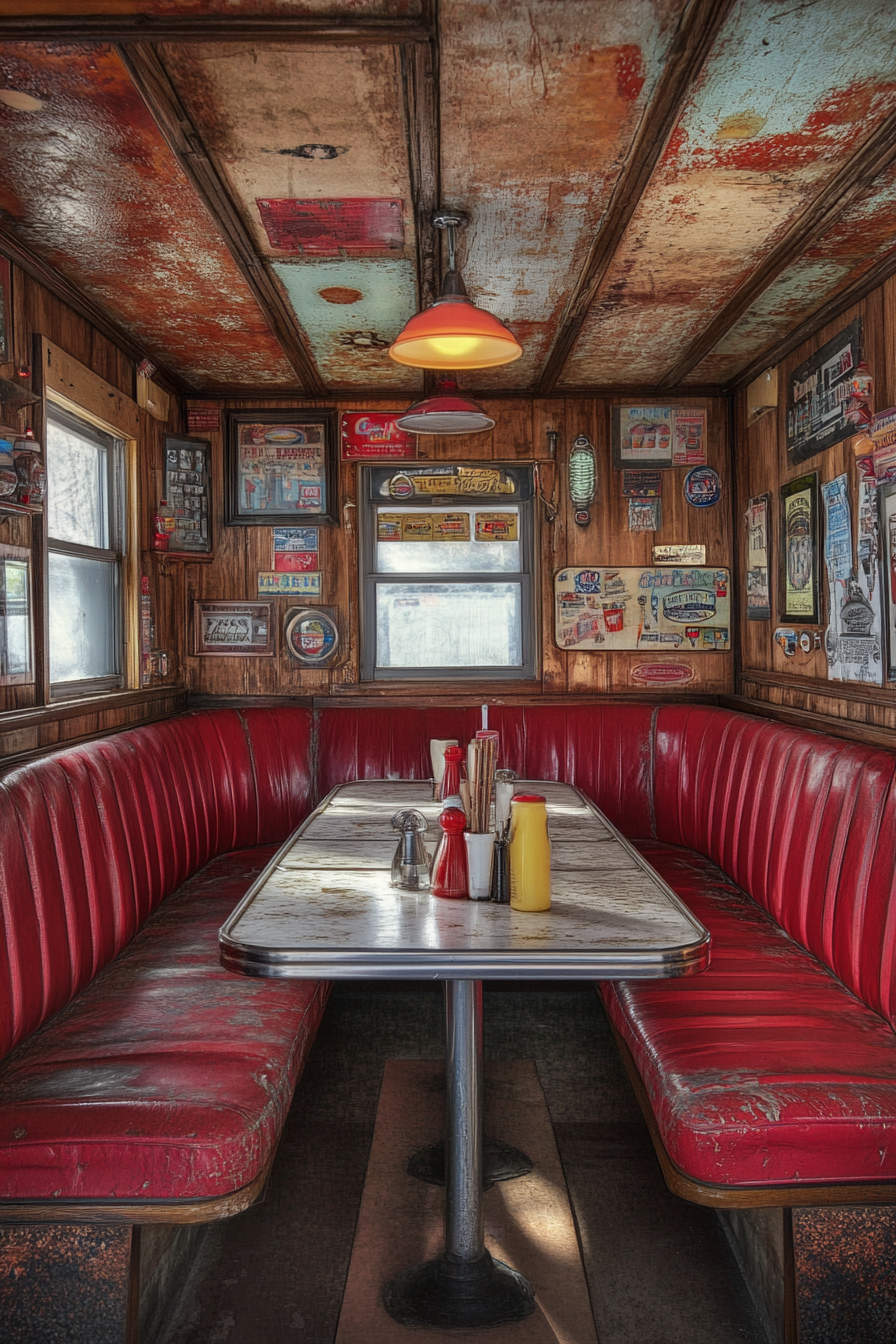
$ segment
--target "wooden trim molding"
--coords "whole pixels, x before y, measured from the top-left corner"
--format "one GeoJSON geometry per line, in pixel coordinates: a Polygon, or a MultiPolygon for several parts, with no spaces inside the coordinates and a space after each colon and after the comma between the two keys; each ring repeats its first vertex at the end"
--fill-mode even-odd
{"type": "Polygon", "coordinates": [[[892,726],[868,724],[864,722],[792,707],[744,695],[719,696],[717,703],[726,708],[785,723],[797,727],[877,748],[882,748],[892,751],[894,744],[894,730],[892,726]]]}
{"type": "Polygon", "coordinates": [[[236,15],[169,15],[101,13],[77,16],[61,12],[0,18],[0,41],[44,43],[89,42],[290,42],[302,44],[355,45],[374,43],[396,44],[428,41],[433,35],[424,11],[420,19],[397,17],[338,18],[328,19],[315,15],[257,17],[236,15]]]}
{"type": "Polygon", "coordinates": [[[661,1139],[646,1090],[630,1051],[614,1024],[610,1023],[619,1051],[648,1127],[666,1183],[671,1192],[681,1198],[706,1207],[725,1208],[811,1207],[845,1205],[896,1205],[896,1183],[860,1185],[845,1184],[762,1187],[756,1186],[724,1186],[696,1181],[684,1174],[671,1159],[661,1139]]]}
{"type": "Polygon", "coordinates": [[[42,385],[49,400],[94,423],[97,427],[115,432],[130,440],[138,440],[140,432],[140,415],[138,403],[47,339],[40,337],[42,385]]]}
{"type": "Polygon", "coordinates": [[[693,0],[688,6],[671,46],[651,103],[643,116],[577,284],[567,302],[541,376],[537,396],[550,397],[578,337],[592,303],[635,212],[696,79],[723,24],[733,6],[733,0],[693,0]]]}
{"type": "Polygon", "coordinates": [[[228,1195],[206,1200],[163,1200],[152,1202],[67,1201],[61,1200],[44,1202],[8,1201],[0,1203],[0,1224],[80,1223],[93,1224],[164,1224],[207,1223],[231,1217],[244,1211],[260,1196],[268,1177],[276,1154],[272,1153],[261,1172],[251,1183],[228,1195]]]}

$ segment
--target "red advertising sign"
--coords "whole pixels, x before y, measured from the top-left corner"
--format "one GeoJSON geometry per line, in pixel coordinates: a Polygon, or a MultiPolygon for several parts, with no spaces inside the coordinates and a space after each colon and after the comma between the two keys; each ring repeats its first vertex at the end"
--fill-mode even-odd
{"type": "Polygon", "coordinates": [[[283,252],[308,255],[349,256],[377,255],[402,250],[404,245],[403,205],[401,199],[385,198],[322,199],[286,199],[257,199],[256,203],[271,247],[283,252]]]}
{"type": "Polygon", "coordinates": [[[696,674],[693,666],[672,662],[644,663],[636,665],[630,670],[630,680],[639,685],[660,685],[664,686],[685,685],[691,682],[696,674]]]}
{"type": "Polygon", "coordinates": [[[220,412],[218,408],[200,407],[187,407],[188,433],[198,433],[218,430],[220,426],[220,412]]]}
{"type": "Polygon", "coordinates": [[[312,572],[317,570],[319,566],[319,556],[317,552],[287,552],[277,551],[273,557],[273,568],[275,572],[312,572]]]}
{"type": "Polygon", "coordinates": [[[343,414],[341,426],[341,456],[343,461],[416,459],[417,453],[417,437],[398,428],[396,421],[404,412],[364,412],[343,414]]]}

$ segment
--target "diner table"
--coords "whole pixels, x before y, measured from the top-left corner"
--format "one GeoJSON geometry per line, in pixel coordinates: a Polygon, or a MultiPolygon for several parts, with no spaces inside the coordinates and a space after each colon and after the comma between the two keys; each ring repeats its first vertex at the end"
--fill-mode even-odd
{"type": "Polygon", "coordinates": [[[544,795],[552,845],[550,910],[526,913],[486,901],[452,900],[390,886],[390,869],[398,838],[389,823],[394,812],[414,807],[427,819],[429,849],[437,843],[439,803],[433,801],[431,781],[357,781],[337,787],[287,840],[222,927],[219,940],[222,965],[251,977],[437,979],[445,981],[446,1058],[445,1249],[437,1259],[409,1268],[382,1288],[384,1305],[394,1318],[410,1326],[470,1329],[524,1319],[534,1308],[533,1290],[524,1277],[490,1255],[483,1241],[482,1198],[483,1181],[482,980],[636,979],[697,974],[709,964],[710,935],[646,861],[579,790],[563,783],[519,780],[516,791],[544,795]]]}

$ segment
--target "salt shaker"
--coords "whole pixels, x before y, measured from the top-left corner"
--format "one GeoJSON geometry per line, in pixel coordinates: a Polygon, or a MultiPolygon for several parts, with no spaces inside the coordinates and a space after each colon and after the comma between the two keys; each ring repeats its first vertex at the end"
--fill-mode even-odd
{"type": "Polygon", "coordinates": [[[392,862],[390,886],[406,890],[427,891],[430,885],[430,860],[422,839],[428,825],[420,812],[410,809],[396,812],[391,819],[391,826],[400,832],[400,839],[392,862]]]}

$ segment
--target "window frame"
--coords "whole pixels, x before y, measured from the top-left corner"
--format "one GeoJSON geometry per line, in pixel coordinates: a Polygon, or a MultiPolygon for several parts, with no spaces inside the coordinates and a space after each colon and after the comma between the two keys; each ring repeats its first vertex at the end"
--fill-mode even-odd
{"type": "MultiPolygon", "coordinates": [[[[523,474],[523,488],[510,496],[441,495],[417,500],[414,507],[410,500],[392,501],[373,497],[373,480],[383,472],[382,464],[359,464],[357,470],[357,491],[359,523],[360,670],[361,682],[418,681],[536,681],[538,652],[537,569],[534,476],[532,465],[524,462],[463,461],[435,463],[431,466],[503,468],[523,474]],[[523,659],[520,666],[432,667],[380,667],[376,665],[376,589],[381,584],[435,585],[442,583],[493,583],[504,581],[520,584],[520,638],[523,659]],[[503,503],[519,508],[520,571],[398,572],[378,572],[376,568],[377,525],[376,510],[385,506],[392,511],[437,509],[446,510],[478,504],[482,510],[499,510],[503,503]]],[[[391,473],[401,472],[400,463],[390,469],[391,473]]]]}
{"type": "Polygon", "coordinates": [[[136,637],[136,569],[138,559],[135,510],[132,504],[136,499],[136,442],[121,429],[99,418],[84,407],[48,388],[44,417],[47,464],[50,459],[50,421],[55,422],[108,450],[107,467],[108,546],[104,548],[52,538],[49,533],[49,508],[45,505],[43,536],[43,602],[42,625],[44,704],[50,704],[116,694],[139,686],[134,660],[139,648],[136,637]],[[107,562],[115,566],[116,584],[114,643],[119,655],[119,671],[109,675],[72,681],[52,681],[50,670],[50,558],[53,553],[107,562]]]}

